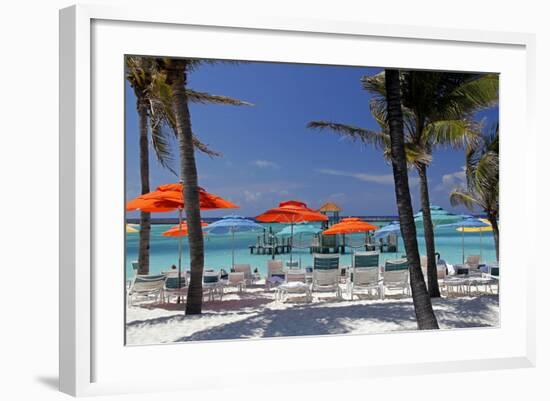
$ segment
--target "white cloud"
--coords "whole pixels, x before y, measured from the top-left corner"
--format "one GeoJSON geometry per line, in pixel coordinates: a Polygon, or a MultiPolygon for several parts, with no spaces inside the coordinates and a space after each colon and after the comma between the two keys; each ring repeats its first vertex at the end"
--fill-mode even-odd
{"type": "Polygon", "coordinates": [[[261,198],[262,194],[261,192],[254,192],[246,190],[244,191],[245,201],[248,202],[255,202],[259,200],[261,198]]]}
{"type": "Polygon", "coordinates": [[[278,169],[279,167],[280,166],[276,163],[271,161],[265,160],[256,160],[251,163],[257,167],[262,168],[269,168],[278,169]]]}
{"type": "Polygon", "coordinates": [[[442,175],[441,183],[436,186],[435,190],[440,191],[450,191],[457,187],[464,186],[466,185],[466,177],[465,172],[466,168],[463,165],[462,170],[442,175]]]}
{"type": "MultiPolygon", "coordinates": [[[[364,173],[360,172],[348,172],[339,170],[327,169],[317,169],[316,171],[324,174],[338,176],[351,177],[357,179],[361,181],[374,183],[384,185],[394,185],[394,179],[393,174],[380,174],[382,175],[364,173]]],[[[416,185],[418,182],[418,177],[409,177],[409,185],[416,185]]]]}

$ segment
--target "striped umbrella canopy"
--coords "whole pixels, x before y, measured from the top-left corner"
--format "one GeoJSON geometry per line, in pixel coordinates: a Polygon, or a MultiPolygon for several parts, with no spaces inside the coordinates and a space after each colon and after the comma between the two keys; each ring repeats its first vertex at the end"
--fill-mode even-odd
{"type": "MultiPolygon", "coordinates": [[[[430,213],[433,226],[438,226],[444,224],[450,224],[459,221],[463,220],[463,216],[452,213],[439,206],[435,205],[430,205],[430,213]]],[[[418,226],[423,226],[423,213],[421,209],[419,212],[414,215],[415,224],[418,226]]]]}
{"type": "Polygon", "coordinates": [[[484,222],[479,219],[469,215],[463,215],[463,219],[454,223],[445,224],[438,226],[439,229],[450,228],[454,228],[462,232],[462,263],[464,263],[465,259],[464,232],[469,232],[465,230],[473,229],[477,229],[479,233],[480,239],[480,259],[482,255],[482,229],[489,227],[490,229],[490,225],[484,222]]]}

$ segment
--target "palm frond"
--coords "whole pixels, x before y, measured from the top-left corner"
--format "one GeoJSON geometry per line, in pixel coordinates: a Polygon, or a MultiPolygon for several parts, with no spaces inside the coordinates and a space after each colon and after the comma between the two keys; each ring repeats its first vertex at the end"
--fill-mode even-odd
{"type": "Polygon", "coordinates": [[[425,127],[422,133],[422,142],[437,146],[447,146],[449,145],[455,148],[465,148],[469,146],[475,146],[481,140],[479,126],[477,123],[464,119],[457,119],[455,120],[441,120],[428,123],[425,127]]]}
{"type": "Polygon", "coordinates": [[[450,193],[450,204],[454,207],[461,205],[465,206],[469,209],[473,211],[476,206],[481,206],[477,198],[476,198],[470,193],[466,190],[461,188],[457,188],[450,193]]]}
{"type": "Polygon", "coordinates": [[[172,166],[173,159],[169,141],[160,123],[151,119],[151,142],[156,158],[160,165],[168,170],[177,176],[178,175],[172,166]]]}
{"type": "Polygon", "coordinates": [[[387,145],[387,141],[383,133],[349,125],[325,121],[312,121],[307,124],[307,128],[323,130],[330,130],[344,137],[350,138],[355,141],[359,141],[367,144],[371,144],[380,149],[384,149],[387,145]]]}
{"type": "Polygon", "coordinates": [[[210,103],[215,104],[219,104],[239,106],[254,106],[253,104],[248,102],[237,99],[232,98],[227,96],[215,95],[203,92],[198,92],[188,88],[186,92],[189,101],[196,103],[206,104],[210,103]]]}
{"type": "Polygon", "coordinates": [[[222,153],[216,151],[210,148],[209,145],[203,143],[198,137],[198,136],[193,133],[193,142],[194,148],[202,153],[207,155],[211,157],[221,157],[222,153]]]}

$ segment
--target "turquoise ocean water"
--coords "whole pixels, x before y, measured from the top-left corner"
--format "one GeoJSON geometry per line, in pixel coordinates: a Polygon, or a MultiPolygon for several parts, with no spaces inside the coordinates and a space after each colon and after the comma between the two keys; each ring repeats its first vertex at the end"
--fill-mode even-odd
{"type": "MultiPolygon", "coordinates": [[[[170,228],[174,224],[153,224],[151,232],[150,255],[150,274],[169,270],[172,264],[177,265],[178,261],[178,237],[162,237],[163,232],[170,228]]],[[[205,267],[216,269],[224,268],[228,272],[231,266],[231,257],[232,241],[230,235],[211,235],[205,235],[205,267]]],[[[235,256],[235,263],[247,263],[264,275],[266,271],[267,261],[271,259],[271,255],[251,255],[248,247],[255,244],[259,232],[248,232],[246,233],[237,233],[234,240],[235,256]]],[[[435,234],[436,251],[448,262],[453,264],[462,262],[462,234],[454,229],[436,229],[435,234]]],[[[496,261],[494,242],[491,232],[481,233],[481,244],[479,233],[464,233],[465,254],[480,254],[481,248],[482,262],[496,261]]],[[[133,272],[131,262],[137,260],[139,237],[139,233],[126,233],[126,271],[127,277],[133,277],[133,272]]],[[[293,260],[299,260],[304,267],[312,264],[312,256],[307,249],[295,249],[293,253],[293,260]]],[[[187,237],[183,237],[183,246],[182,269],[189,270],[189,251],[187,237]]],[[[401,238],[399,238],[398,253],[381,253],[381,261],[398,257],[405,253],[401,238]]],[[[364,240],[365,234],[346,235],[346,244],[351,240],[352,245],[358,245],[364,240]]],[[[418,231],[419,250],[421,254],[425,254],[425,244],[421,227],[418,231]]],[[[342,265],[351,264],[351,254],[347,247],[347,253],[340,256],[342,265]]],[[[302,236],[295,239],[295,245],[306,244],[312,236],[302,236]]],[[[280,230],[285,226],[278,224],[265,224],[266,227],[272,226],[274,233],[280,230]]],[[[290,254],[276,255],[276,259],[289,260],[290,254]]],[[[373,221],[373,223],[381,227],[389,222],[373,221]]]]}

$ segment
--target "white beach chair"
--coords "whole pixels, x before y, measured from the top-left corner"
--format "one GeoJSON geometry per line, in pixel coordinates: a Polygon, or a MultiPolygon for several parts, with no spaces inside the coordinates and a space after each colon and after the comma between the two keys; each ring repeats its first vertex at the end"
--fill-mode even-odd
{"type": "Polygon", "coordinates": [[[203,273],[203,280],[202,284],[203,290],[203,294],[208,296],[208,301],[213,301],[217,295],[221,302],[223,295],[223,284],[221,281],[221,273],[210,270],[205,270],[203,273]]]}
{"type": "Polygon", "coordinates": [[[379,261],[379,252],[371,251],[360,251],[354,253],[352,260],[352,266],[348,273],[347,282],[347,288],[348,296],[353,300],[353,291],[368,289],[369,295],[375,288],[380,296],[381,293],[380,286],[379,261]]]}
{"type": "Polygon", "coordinates": [[[465,263],[469,268],[470,269],[478,269],[480,262],[480,255],[468,255],[466,259],[466,263],[465,263]]]}
{"type": "Polygon", "coordinates": [[[228,274],[228,278],[224,285],[227,289],[227,287],[232,287],[237,288],[239,293],[243,292],[246,287],[246,283],[245,276],[244,272],[232,272],[228,274]]]}
{"type": "Polygon", "coordinates": [[[305,294],[306,300],[307,302],[311,302],[311,291],[310,287],[306,282],[306,273],[305,269],[290,269],[285,272],[285,282],[281,284],[277,287],[276,298],[277,300],[282,301],[286,300],[289,294],[305,294]]]}
{"type": "Polygon", "coordinates": [[[353,300],[354,291],[362,290],[367,290],[370,295],[373,290],[377,291],[380,298],[382,297],[383,287],[380,276],[379,267],[358,268],[354,268],[350,276],[348,283],[347,290],[350,300],[353,300]]]}
{"type": "Polygon", "coordinates": [[[171,297],[177,297],[175,298],[186,299],[188,291],[187,282],[184,273],[182,273],[181,278],[181,284],[180,282],[180,278],[177,271],[173,271],[169,272],[164,272],[166,279],[164,283],[163,293],[164,293],[165,300],[169,303],[171,297]]]}
{"type": "Polygon", "coordinates": [[[339,256],[337,255],[314,254],[314,260],[312,284],[312,291],[329,292],[335,292],[338,298],[341,298],[340,277],[341,275],[339,267],[339,256]]]}
{"type": "Polygon", "coordinates": [[[410,295],[409,274],[409,268],[407,259],[398,259],[394,260],[387,260],[385,263],[382,282],[383,283],[382,294],[382,299],[385,299],[385,293],[387,289],[401,289],[404,294],[410,295]]]}
{"type": "Polygon", "coordinates": [[[163,275],[139,275],[134,278],[130,287],[127,293],[127,299],[129,307],[134,305],[135,298],[140,296],[148,299],[152,295],[157,303],[159,301],[164,302],[164,283],[167,278],[163,275]]]}
{"type": "Polygon", "coordinates": [[[283,267],[283,260],[269,260],[267,264],[267,273],[265,282],[265,286],[268,291],[273,285],[279,284],[283,282],[285,278],[285,273],[283,267]]]}
{"type": "Polygon", "coordinates": [[[253,273],[252,275],[252,270],[250,264],[235,264],[233,268],[234,272],[239,273],[241,272],[244,273],[245,280],[247,284],[248,285],[253,284],[253,283],[255,279],[253,273]]]}

